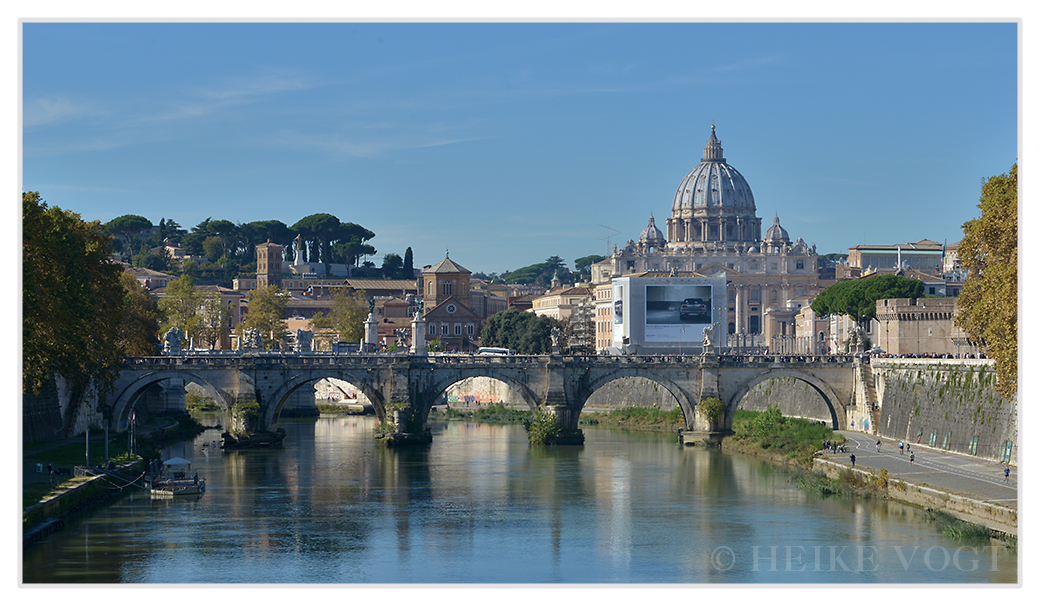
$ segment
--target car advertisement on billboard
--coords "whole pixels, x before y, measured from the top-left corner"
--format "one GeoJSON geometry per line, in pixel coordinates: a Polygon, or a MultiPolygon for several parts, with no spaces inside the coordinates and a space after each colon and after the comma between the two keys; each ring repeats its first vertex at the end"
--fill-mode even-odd
{"type": "Polygon", "coordinates": [[[703,326],[712,324],[712,285],[703,285],[668,284],[666,285],[646,285],[645,341],[650,342],[665,342],[700,341],[703,326]]]}

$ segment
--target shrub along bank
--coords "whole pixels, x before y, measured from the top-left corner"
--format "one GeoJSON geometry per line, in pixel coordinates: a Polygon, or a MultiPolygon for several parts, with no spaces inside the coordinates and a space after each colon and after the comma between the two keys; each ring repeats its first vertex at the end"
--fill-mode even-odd
{"type": "Polygon", "coordinates": [[[768,459],[811,469],[814,456],[822,448],[824,440],[843,444],[847,438],[834,432],[830,427],[805,419],[784,417],[777,406],[769,406],[766,411],[755,411],[737,410],[734,416],[733,427],[734,435],[724,438],[721,448],[763,457],[768,459]]]}

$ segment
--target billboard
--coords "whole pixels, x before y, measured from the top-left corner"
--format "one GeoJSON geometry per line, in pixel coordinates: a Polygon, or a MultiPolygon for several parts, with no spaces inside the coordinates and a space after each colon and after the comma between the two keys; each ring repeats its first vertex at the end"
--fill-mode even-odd
{"type": "Polygon", "coordinates": [[[645,294],[646,309],[644,338],[646,342],[663,342],[676,343],[700,341],[703,327],[713,324],[712,293],[712,285],[700,284],[667,284],[657,285],[647,284],[645,294]]]}

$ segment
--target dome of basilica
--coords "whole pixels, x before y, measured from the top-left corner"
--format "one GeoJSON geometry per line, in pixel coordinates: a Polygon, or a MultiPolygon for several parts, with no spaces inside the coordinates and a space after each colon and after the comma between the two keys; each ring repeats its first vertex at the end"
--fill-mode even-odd
{"type": "Polygon", "coordinates": [[[723,208],[755,213],[755,203],[751,189],[744,177],[734,168],[726,163],[720,141],[716,138],[714,124],[711,135],[705,146],[704,156],[700,164],[688,173],[680,184],[674,197],[672,209],[673,215],[685,208],[693,209],[723,208]]]}

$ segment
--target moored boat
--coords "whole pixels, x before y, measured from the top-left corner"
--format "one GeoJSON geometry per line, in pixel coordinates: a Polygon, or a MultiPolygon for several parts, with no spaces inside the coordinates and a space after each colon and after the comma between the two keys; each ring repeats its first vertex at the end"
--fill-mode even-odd
{"type": "Polygon", "coordinates": [[[191,472],[190,461],[176,457],[163,462],[162,472],[158,477],[147,479],[147,485],[153,497],[169,497],[183,495],[195,495],[202,494],[205,490],[205,479],[198,476],[197,472],[191,477],[187,477],[191,472]]]}

